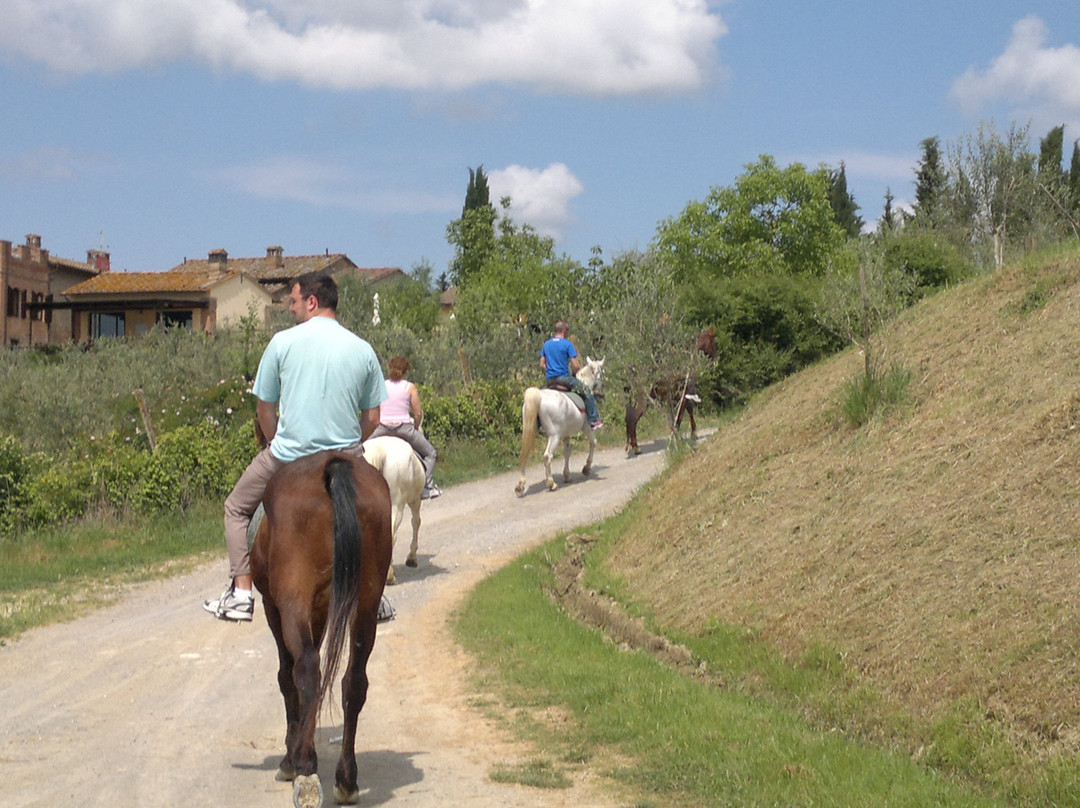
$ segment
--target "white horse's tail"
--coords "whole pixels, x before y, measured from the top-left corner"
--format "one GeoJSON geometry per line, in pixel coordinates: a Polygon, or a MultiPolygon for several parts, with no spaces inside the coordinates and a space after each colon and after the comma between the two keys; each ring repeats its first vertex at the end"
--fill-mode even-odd
{"type": "Polygon", "coordinates": [[[531,387],[525,390],[523,404],[521,468],[524,469],[533,451],[538,430],[538,417],[541,399],[541,392],[539,388],[531,387]]]}

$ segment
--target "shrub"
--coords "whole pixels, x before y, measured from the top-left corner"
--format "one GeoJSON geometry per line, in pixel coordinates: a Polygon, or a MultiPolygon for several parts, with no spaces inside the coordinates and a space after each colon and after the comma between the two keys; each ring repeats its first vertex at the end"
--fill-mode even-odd
{"type": "Polygon", "coordinates": [[[40,527],[81,517],[95,504],[98,498],[94,478],[94,467],[88,459],[79,459],[66,463],[42,454],[35,457],[39,469],[27,485],[28,499],[25,510],[25,523],[31,527],[40,527]]]}
{"type": "Polygon", "coordinates": [[[911,378],[911,372],[897,363],[884,371],[874,369],[848,381],[844,387],[841,400],[841,410],[845,419],[850,426],[857,428],[868,422],[877,414],[886,414],[906,401],[911,378]]]}
{"type": "Polygon", "coordinates": [[[888,269],[901,269],[913,278],[919,291],[932,290],[956,283],[971,275],[974,271],[974,266],[963,258],[959,250],[953,245],[940,238],[933,232],[913,229],[901,233],[887,240],[884,246],[884,261],[888,269]]]}
{"type": "Polygon", "coordinates": [[[21,446],[12,436],[0,436],[0,536],[12,533],[18,524],[29,498],[28,486],[30,475],[30,464],[21,446]]]}
{"type": "Polygon", "coordinates": [[[183,426],[161,436],[155,451],[147,463],[142,477],[138,480],[132,493],[132,502],[138,510],[148,511],[186,508],[198,498],[221,496],[229,491],[234,481],[230,474],[234,467],[225,448],[225,442],[211,424],[204,423],[196,426],[183,426]]]}
{"type": "Polygon", "coordinates": [[[454,438],[468,438],[472,439],[501,438],[520,432],[519,397],[511,394],[509,384],[498,382],[475,382],[460,393],[449,395],[436,395],[421,387],[421,396],[424,408],[424,431],[434,440],[454,438]]]}

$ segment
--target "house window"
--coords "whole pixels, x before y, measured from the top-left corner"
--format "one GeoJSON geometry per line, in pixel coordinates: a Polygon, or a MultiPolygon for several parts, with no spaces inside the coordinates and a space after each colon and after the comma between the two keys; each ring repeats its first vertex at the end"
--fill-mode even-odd
{"type": "Polygon", "coordinates": [[[19,315],[21,319],[26,319],[28,314],[28,309],[27,305],[28,301],[28,292],[25,290],[21,290],[21,298],[19,315]]]}
{"type": "Polygon", "coordinates": [[[7,288],[7,316],[13,318],[18,316],[19,289],[9,286],[7,288]]]}
{"type": "Polygon", "coordinates": [[[158,313],[157,322],[166,328],[184,328],[191,329],[193,325],[193,315],[192,311],[167,311],[158,313]]]}
{"type": "Polygon", "coordinates": [[[96,339],[102,337],[125,337],[125,319],[123,313],[100,313],[96,312],[91,315],[91,338],[96,339]]]}

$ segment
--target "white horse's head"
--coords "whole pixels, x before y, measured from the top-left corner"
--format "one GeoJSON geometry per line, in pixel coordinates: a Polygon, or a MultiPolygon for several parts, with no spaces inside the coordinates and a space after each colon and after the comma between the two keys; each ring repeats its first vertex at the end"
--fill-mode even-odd
{"type": "Polygon", "coordinates": [[[593,359],[590,357],[586,357],[585,365],[576,373],[577,378],[594,392],[598,392],[602,386],[602,382],[604,363],[605,359],[593,359]]]}

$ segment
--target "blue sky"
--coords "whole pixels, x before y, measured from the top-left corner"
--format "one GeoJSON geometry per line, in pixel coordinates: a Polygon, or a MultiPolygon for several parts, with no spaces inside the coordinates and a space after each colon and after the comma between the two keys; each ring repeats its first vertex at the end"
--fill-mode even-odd
{"type": "Polygon", "coordinates": [[[911,200],[920,140],[936,135],[947,145],[992,119],[999,132],[1030,121],[1033,150],[1051,127],[1065,123],[1066,160],[1080,131],[1080,4],[1079,0],[852,2],[636,0],[2,0],[0,15],[0,238],[18,243],[35,232],[54,255],[78,259],[102,244],[111,252],[114,270],[156,271],[222,247],[235,257],[261,256],[271,244],[291,255],[343,251],[359,265],[411,267],[425,259],[439,274],[452,257],[444,228],[460,214],[470,167],[484,165],[494,197],[512,196],[514,218],[554,237],[559,251],[585,263],[596,244],[608,255],[648,246],[659,223],[718,185],[729,185],[763,152],[782,163],[845,165],[850,190],[868,222],[879,217],[887,187],[900,205],[911,200]]]}

